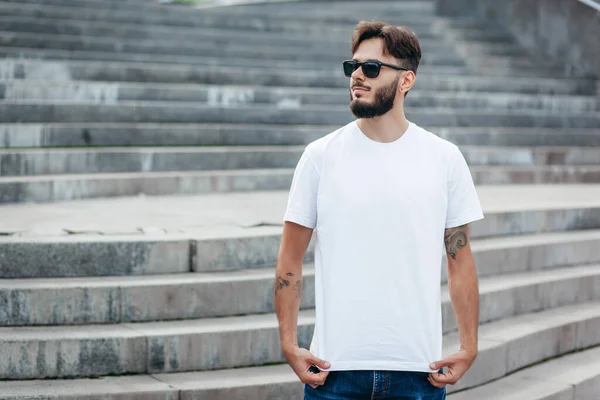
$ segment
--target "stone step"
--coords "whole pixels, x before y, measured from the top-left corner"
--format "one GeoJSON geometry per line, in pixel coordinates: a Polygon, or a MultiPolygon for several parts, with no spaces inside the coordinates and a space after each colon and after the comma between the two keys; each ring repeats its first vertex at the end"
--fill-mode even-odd
{"type": "MultiPolygon", "coordinates": [[[[157,275],[153,276],[10,279],[0,280],[0,297],[3,311],[0,315],[0,324],[8,326],[59,325],[158,321],[205,318],[274,312],[272,293],[274,267],[266,269],[217,273],[198,273],[157,275]]],[[[479,286],[481,302],[480,323],[488,322],[516,315],[580,302],[600,299],[600,265],[586,265],[489,277],[480,277],[479,286]]],[[[306,265],[303,269],[303,296],[301,308],[314,308],[314,270],[312,265],[306,265]]],[[[447,287],[442,287],[442,312],[445,332],[450,332],[457,329],[447,287]]]]}
{"type": "MultiPolygon", "coordinates": [[[[270,267],[276,264],[280,241],[282,220],[287,202],[287,191],[183,197],[161,197],[75,201],[66,203],[5,205],[0,208],[1,233],[0,244],[3,266],[0,272],[2,278],[13,278],[171,274],[190,272],[222,272],[270,267]]],[[[481,276],[556,267],[562,265],[600,262],[600,250],[598,232],[592,230],[600,228],[600,185],[525,185],[521,186],[479,186],[478,192],[487,218],[472,225],[471,235],[475,242],[473,247],[481,276]],[[503,239],[497,236],[520,235],[503,239]],[[527,234],[538,234],[527,240],[527,234]],[[586,230],[575,234],[572,230],[586,230]]],[[[314,256],[310,245],[305,260],[310,263],[314,256]]]]}
{"type": "MultiPolygon", "coordinates": [[[[72,61],[140,62],[192,65],[197,66],[223,66],[228,67],[285,70],[303,69],[318,72],[328,72],[340,70],[342,60],[349,57],[329,58],[316,63],[310,60],[287,60],[283,59],[275,60],[260,58],[245,58],[241,56],[229,55],[225,57],[204,57],[200,54],[194,55],[178,55],[143,53],[118,52],[35,48],[11,47],[0,47],[0,57],[9,60],[25,59],[55,61],[61,60],[72,61]]],[[[422,60],[422,71],[432,73],[434,66],[443,67],[441,73],[450,74],[465,73],[466,69],[462,58],[451,54],[440,54],[422,60]]],[[[534,71],[530,62],[526,60],[524,65],[507,66],[505,68],[522,67],[521,76],[533,76],[534,71]]],[[[538,74],[545,76],[556,76],[556,71],[540,67],[538,74]]],[[[337,73],[342,76],[341,72],[337,73]]]]}
{"type": "Polygon", "coordinates": [[[407,13],[413,13],[433,15],[434,11],[434,2],[409,0],[399,1],[372,1],[368,4],[350,1],[328,4],[326,8],[318,4],[307,2],[278,2],[274,4],[260,4],[259,8],[254,4],[247,6],[239,5],[205,8],[201,10],[186,8],[164,6],[155,1],[134,2],[122,1],[72,0],[4,0],[2,1],[17,3],[95,9],[105,9],[120,10],[132,12],[142,10],[148,13],[162,13],[179,15],[183,12],[198,12],[216,14],[252,16],[262,13],[272,17],[283,17],[301,15],[315,16],[332,13],[345,13],[374,11],[372,9],[384,9],[388,12],[392,13],[400,11],[407,13]]]}
{"type": "MultiPolygon", "coordinates": [[[[32,123],[16,124],[5,123],[0,125],[0,148],[30,147],[113,146],[230,146],[305,145],[337,129],[338,126],[223,124],[178,124],[156,123],[59,123],[37,124],[32,123]]],[[[425,127],[439,136],[460,146],[474,145],[486,146],[600,146],[600,129],[525,128],[479,127],[443,127],[425,127]]]]}
{"type": "MultiPolygon", "coordinates": [[[[42,60],[46,62],[73,61],[97,61],[131,63],[157,63],[215,67],[221,65],[227,67],[248,69],[253,67],[264,71],[267,67],[273,70],[288,71],[301,69],[321,75],[340,70],[340,61],[348,57],[331,58],[321,61],[316,65],[314,61],[306,60],[278,60],[242,58],[234,56],[222,57],[208,57],[181,55],[174,56],[170,55],[145,53],[124,53],[78,50],[32,48],[14,47],[0,47],[0,57],[12,62],[22,60],[42,60]]],[[[525,57],[514,58],[498,58],[499,62],[494,62],[484,67],[479,64],[477,68],[482,69],[480,75],[498,77],[507,75],[532,78],[551,78],[558,79],[562,77],[559,69],[542,65],[525,57]]],[[[419,70],[419,75],[437,73],[443,75],[467,74],[468,70],[463,58],[447,53],[422,58],[419,70]]],[[[343,77],[338,71],[336,75],[343,77]]]]}
{"type": "MultiPolygon", "coordinates": [[[[75,60],[61,61],[0,59],[0,73],[4,80],[19,79],[44,79],[56,81],[69,81],[74,80],[87,81],[175,83],[196,83],[216,85],[246,85],[250,82],[255,86],[340,88],[348,87],[349,81],[339,70],[339,62],[327,70],[315,71],[303,69],[280,70],[276,69],[228,67],[224,66],[195,66],[191,65],[130,62],[79,61],[75,60]]],[[[525,77],[517,73],[508,80],[501,76],[481,76],[457,75],[456,69],[423,66],[419,71],[418,89],[423,90],[464,92],[462,91],[481,91],[499,93],[570,94],[587,95],[596,93],[597,85],[596,80],[555,78],[525,77]]]]}
{"type": "MultiPolygon", "coordinates": [[[[98,9],[66,7],[34,4],[25,4],[18,2],[1,2],[0,7],[0,14],[7,16],[14,16],[65,19],[74,19],[82,21],[111,21],[121,23],[168,26],[176,26],[199,27],[207,28],[212,27],[255,31],[284,32],[303,34],[309,32],[313,35],[326,33],[332,31],[339,33],[344,32],[350,35],[360,18],[355,15],[345,15],[320,18],[308,18],[304,19],[291,16],[287,18],[275,18],[262,14],[253,15],[248,18],[234,18],[225,14],[203,12],[199,10],[187,9],[186,10],[173,8],[176,12],[166,13],[160,10],[156,12],[125,11],[104,8],[98,9]]],[[[426,30],[435,29],[435,17],[430,15],[412,14],[405,15],[401,14],[391,15],[388,22],[396,24],[410,24],[416,33],[426,30]]],[[[461,23],[461,25],[474,27],[481,24],[473,23],[461,23]]],[[[382,16],[382,11],[375,10],[370,14],[382,16]]]]}
{"type": "MultiPolygon", "coordinates": [[[[47,101],[52,100],[93,102],[97,104],[110,104],[122,101],[170,101],[204,103],[213,106],[224,106],[254,104],[273,104],[279,107],[298,107],[304,105],[348,105],[348,89],[272,87],[173,84],[103,83],[89,81],[73,81],[15,80],[0,82],[0,99],[9,100],[47,101]]],[[[536,109],[586,112],[598,110],[598,98],[591,96],[557,95],[538,94],[463,92],[436,92],[417,89],[411,91],[407,104],[410,107],[487,108],[496,110],[507,109],[536,109]]]]}
{"type": "MultiPolygon", "coordinates": [[[[599,303],[598,302],[562,307],[519,316],[482,325],[479,330],[479,355],[475,362],[459,383],[447,389],[449,393],[460,391],[500,378],[510,373],[545,360],[600,344],[600,319],[596,318],[600,310],[599,303]]],[[[451,333],[444,341],[444,354],[454,353],[459,347],[458,333],[451,333]]]]}
{"type": "MultiPolygon", "coordinates": [[[[292,46],[288,44],[276,45],[272,43],[252,44],[236,42],[228,43],[207,40],[191,42],[189,38],[181,44],[181,39],[173,39],[166,33],[161,39],[143,40],[121,37],[99,37],[63,34],[45,34],[25,32],[0,31],[0,35],[3,39],[1,43],[4,47],[16,47],[45,49],[49,48],[69,50],[81,50],[126,53],[135,53],[185,55],[191,55],[224,58],[231,56],[301,61],[311,57],[329,60],[341,60],[350,57],[350,38],[342,42],[335,42],[325,46],[318,46],[314,44],[308,48],[298,45],[292,46]]],[[[427,64],[428,60],[435,58],[441,59],[445,56],[453,55],[454,59],[458,59],[452,48],[452,44],[438,41],[428,40],[421,43],[423,53],[422,64],[427,64]]],[[[490,47],[490,54],[510,55],[516,52],[515,45],[497,44],[490,47]]],[[[527,54],[513,54],[517,58],[527,54]]],[[[520,57],[525,61],[529,57],[520,57]]]]}
{"type": "Polygon", "coordinates": [[[450,395],[449,400],[477,400],[485,398],[491,400],[515,400],[519,399],[538,400],[551,400],[555,399],[574,400],[592,400],[597,399],[600,388],[600,347],[594,347],[543,362],[501,378],[496,381],[471,389],[450,395]]]}
{"type": "MultiPolygon", "coordinates": [[[[0,101],[0,122],[8,123],[21,122],[141,122],[218,123],[224,121],[231,123],[272,124],[298,124],[321,125],[329,124],[344,125],[351,122],[354,118],[347,106],[329,106],[315,105],[296,107],[268,107],[264,105],[220,106],[211,106],[204,103],[185,102],[145,102],[125,101],[113,104],[95,104],[91,102],[76,101],[12,101],[0,101]]],[[[555,113],[544,110],[512,110],[466,109],[416,107],[407,109],[406,116],[419,125],[452,126],[493,126],[569,128],[597,128],[600,120],[600,112],[587,112],[555,113]]]]}
{"type": "MultiPolygon", "coordinates": [[[[306,146],[228,146],[224,147],[210,147],[108,148],[0,150],[0,177],[43,175],[148,172],[193,171],[260,169],[295,168],[306,146]]],[[[584,147],[485,147],[467,146],[461,149],[466,161],[472,166],[509,166],[551,166],[600,165],[600,149],[584,147]]]]}
{"type": "MultiPolygon", "coordinates": [[[[159,400],[173,400],[195,396],[210,400],[217,400],[222,398],[255,400],[276,399],[303,400],[303,386],[287,364],[279,365],[199,372],[176,373],[148,376],[116,377],[104,377],[96,379],[17,381],[4,382],[0,385],[10,400],[43,395],[50,399],[96,400],[100,395],[111,394],[115,400],[138,399],[135,395],[144,396],[139,399],[159,400]]],[[[560,398],[566,400],[595,400],[599,387],[600,366],[598,362],[600,358],[600,348],[595,347],[549,360],[476,388],[450,394],[448,398],[452,400],[523,400],[548,400],[560,398]]]]}
{"type": "MultiPolygon", "coordinates": [[[[268,50],[262,53],[260,49],[256,49],[256,54],[250,55],[253,49],[248,47],[225,48],[221,50],[217,49],[193,49],[182,46],[166,45],[162,47],[152,44],[143,47],[139,46],[133,47],[111,43],[100,44],[91,42],[81,44],[56,41],[46,38],[37,41],[23,40],[17,40],[1,43],[0,54],[2,58],[13,58],[60,60],[88,60],[134,62],[146,61],[156,63],[160,62],[172,64],[215,65],[262,68],[324,70],[341,69],[341,61],[350,58],[347,51],[343,54],[324,56],[318,54],[314,56],[318,61],[306,57],[301,57],[298,53],[278,54],[268,50]]],[[[467,71],[459,68],[464,66],[464,59],[450,52],[429,54],[421,60],[420,65],[429,67],[434,66],[446,67],[450,71],[467,71]]],[[[524,73],[532,73],[531,69],[538,66],[523,58],[510,61],[511,65],[504,63],[507,68],[525,68],[524,73]]],[[[541,66],[541,73],[551,74],[553,71],[541,66]]]]}
{"type": "MultiPolygon", "coordinates": [[[[71,50],[130,52],[161,54],[167,53],[183,55],[192,54],[211,56],[220,56],[235,55],[256,58],[270,57],[276,59],[289,59],[295,56],[297,61],[307,57],[307,53],[314,57],[334,58],[338,59],[349,58],[351,35],[337,38],[332,36],[323,41],[316,41],[310,37],[280,38],[276,35],[253,37],[211,37],[203,32],[192,29],[183,30],[161,29],[151,30],[152,37],[139,38],[126,36],[122,27],[111,25],[114,30],[105,35],[93,34],[85,34],[82,27],[69,34],[63,26],[57,33],[37,19],[26,18],[22,25],[17,24],[19,18],[5,21],[0,17],[0,30],[4,39],[2,44],[7,47],[55,48],[71,50]],[[36,30],[44,30],[40,34],[36,30]]],[[[512,56],[516,58],[530,59],[529,54],[513,42],[485,42],[480,38],[468,47],[476,50],[481,55],[512,56]]],[[[423,52],[422,62],[427,62],[429,58],[449,54],[456,55],[453,40],[447,41],[439,38],[433,39],[427,37],[419,41],[423,52]]],[[[56,27],[56,21],[50,20],[45,24],[56,27]]],[[[81,22],[65,20],[66,23],[76,24],[81,22]]]]}
{"type": "MultiPolygon", "coordinates": [[[[192,195],[260,191],[288,190],[293,176],[293,168],[281,169],[269,169],[157,172],[94,174],[46,175],[15,177],[0,177],[0,203],[31,202],[48,202],[113,197],[146,195],[150,196],[173,195],[192,195]]],[[[474,182],[478,185],[489,185],[504,184],[595,183],[600,180],[600,165],[565,166],[472,166],[471,171],[474,182]]]]}
{"type": "Polygon", "coordinates": [[[155,4],[137,5],[113,3],[106,4],[99,2],[87,2],[68,0],[4,0],[8,3],[35,5],[50,8],[71,8],[78,13],[90,13],[94,11],[104,11],[109,10],[119,15],[118,19],[126,18],[125,15],[132,15],[139,12],[146,15],[145,21],[163,23],[165,19],[164,16],[168,16],[168,21],[179,20],[185,23],[190,21],[189,15],[197,15],[202,18],[211,17],[223,17],[252,19],[256,21],[273,21],[280,20],[296,22],[301,21],[328,23],[355,23],[360,19],[373,19],[392,18],[396,20],[409,21],[413,18],[432,21],[435,17],[433,1],[421,2],[416,1],[390,2],[375,1],[367,4],[348,2],[332,3],[325,6],[316,6],[308,4],[300,7],[282,3],[277,4],[273,7],[247,7],[231,5],[224,7],[208,7],[200,9],[196,7],[156,7],[155,4]]]}
{"type": "MultiPolygon", "coordinates": [[[[261,4],[259,8],[254,4],[225,7],[214,7],[203,9],[203,12],[238,16],[255,15],[263,13],[273,17],[277,17],[294,16],[298,14],[305,15],[317,15],[330,13],[355,15],[365,13],[373,12],[374,9],[379,10],[383,10],[391,14],[399,12],[420,14],[421,15],[434,15],[435,11],[435,2],[427,0],[423,1],[385,1],[355,2],[351,1],[339,2],[335,2],[328,1],[325,8],[322,3],[300,1],[292,2],[279,2],[268,4],[261,4]]],[[[365,19],[369,19],[370,15],[366,14],[365,19]]]]}
{"type": "MultiPolygon", "coordinates": [[[[260,45],[271,44],[281,46],[304,46],[308,48],[321,48],[321,46],[341,46],[349,49],[351,38],[346,32],[331,32],[327,35],[319,35],[318,40],[310,31],[300,35],[282,32],[275,35],[269,32],[253,31],[245,31],[241,37],[239,30],[220,27],[212,28],[146,25],[138,25],[106,21],[83,21],[68,19],[46,18],[14,15],[9,17],[0,16],[0,31],[27,32],[49,34],[64,34],[82,36],[123,38],[154,40],[166,40],[188,41],[201,40],[224,44],[249,44],[260,45]]],[[[495,42],[500,46],[513,45],[513,39],[507,32],[489,27],[484,29],[463,27],[462,29],[453,33],[454,40],[466,39],[489,44],[493,50],[495,42]]],[[[437,32],[426,30],[418,32],[419,39],[422,46],[431,46],[437,41],[443,40],[445,36],[437,32]]]]}
{"type": "MultiPolygon", "coordinates": [[[[0,386],[5,400],[21,400],[29,398],[43,398],[47,400],[97,400],[101,398],[109,398],[113,400],[180,400],[180,389],[157,380],[148,374],[138,376],[116,377],[106,377],[90,379],[48,380],[26,381],[0,381],[0,386]]],[[[277,387],[278,374],[271,367],[263,367],[268,369],[263,372],[271,372],[270,381],[272,387],[277,387]]],[[[287,377],[285,388],[290,387],[296,393],[301,395],[301,388],[289,383],[289,373],[293,373],[290,368],[289,372],[283,375],[287,377]]],[[[301,396],[295,397],[283,397],[292,400],[302,400],[301,396]]],[[[251,380],[245,379],[247,381],[259,383],[259,379],[251,380]]],[[[260,395],[255,400],[267,398],[260,395]]],[[[243,380],[241,376],[237,379],[243,380]]]]}
{"type": "MultiPolygon", "coordinates": [[[[279,345],[279,334],[275,314],[261,314],[248,316],[179,321],[60,327],[10,327],[0,328],[5,356],[0,363],[0,378],[5,379],[32,379],[48,377],[69,377],[132,373],[156,373],[209,370],[270,364],[284,361],[279,345]]],[[[473,367],[451,391],[469,388],[501,377],[511,372],[548,358],[600,344],[600,302],[590,302],[527,314],[481,325],[479,331],[479,355],[473,367]]],[[[314,311],[301,310],[298,319],[298,339],[300,347],[308,347],[314,325],[314,311]]],[[[444,355],[459,350],[458,331],[444,335],[444,355]]]]}
{"type": "MultiPolygon", "coordinates": [[[[300,61],[312,58],[342,60],[350,57],[350,37],[340,38],[334,41],[335,37],[330,37],[323,43],[308,38],[298,39],[296,41],[271,35],[271,40],[265,40],[252,37],[228,38],[212,38],[194,29],[179,33],[170,29],[158,30],[154,37],[140,39],[126,36],[118,27],[111,35],[93,36],[89,34],[54,32],[29,32],[33,27],[29,25],[29,18],[23,27],[15,26],[15,30],[9,28],[15,25],[13,18],[5,24],[0,18],[0,34],[5,38],[1,44],[5,47],[48,48],[71,50],[104,51],[109,52],[189,55],[198,55],[210,57],[219,57],[236,56],[254,58],[289,59],[300,61]],[[2,29],[6,24],[8,29],[2,29]]],[[[452,48],[452,43],[427,38],[420,41],[425,63],[431,58],[455,53],[452,48]]],[[[491,54],[522,56],[514,44],[492,43],[484,47],[491,54]]],[[[47,22],[55,26],[56,22],[47,22]]]]}
{"type": "MultiPolygon", "coordinates": [[[[148,376],[114,377],[104,377],[96,379],[19,381],[2,382],[0,385],[10,400],[44,395],[46,399],[94,400],[102,395],[111,394],[115,400],[135,399],[162,400],[173,400],[195,396],[210,400],[216,400],[225,398],[234,399],[263,400],[270,399],[303,400],[303,386],[287,364],[279,365],[199,372],[176,373],[148,376]]],[[[552,359],[502,378],[496,382],[485,384],[481,387],[451,394],[447,397],[452,400],[522,400],[549,400],[558,398],[568,400],[594,400],[598,390],[600,371],[598,362],[600,354],[600,349],[596,347],[552,359]],[[554,372],[549,375],[549,370],[554,372]]]]}
{"type": "MultiPolygon", "coordinates": [[[[576,304],[583,302],[600,300],[600,265],[585,265],[549,270],[521,273],[501,276],[483,277],[479,279],[480,310],[479,323],[483,324],[504,319],[515,316],[576,304]]],[[[442,290],[443,333],[457,332],[458,328],[447,285],[443,285],[442,290]]]]}

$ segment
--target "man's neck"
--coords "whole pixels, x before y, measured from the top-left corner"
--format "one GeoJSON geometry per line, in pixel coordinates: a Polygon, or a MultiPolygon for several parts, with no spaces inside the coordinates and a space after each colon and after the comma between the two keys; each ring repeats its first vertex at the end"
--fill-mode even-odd
{"type": "Polygon", "coordinates": [[[395,110],[391,110],[382,116],[368,119],[358,119],[358,125],[361,131],[370,139],[378,142],[387,143],[393,142],[399,139],[407,130],[409,126],[409,122],[406,118],[403,112],[395,114],[392,112],[395,110]]]}

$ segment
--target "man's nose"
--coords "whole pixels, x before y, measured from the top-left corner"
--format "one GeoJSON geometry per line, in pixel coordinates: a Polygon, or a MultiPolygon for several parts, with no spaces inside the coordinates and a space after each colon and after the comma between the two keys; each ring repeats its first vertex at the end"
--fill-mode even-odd
{"type": "Polygon", "coordinates": [[[351,78],[354,80],[360,81],[364,81],[365,78],[362,70],[362,66],[360,66],[352,73],[351,78]]]}

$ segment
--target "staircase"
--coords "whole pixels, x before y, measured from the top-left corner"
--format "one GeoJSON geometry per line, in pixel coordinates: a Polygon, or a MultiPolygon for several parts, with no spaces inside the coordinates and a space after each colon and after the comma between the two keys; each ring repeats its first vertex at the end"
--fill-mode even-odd
{"type": "MultiPolygon", "coordinates": [[[[432,1],[300,1],[200,9],[135,0],[1,0],[0,5],[0,307],[0,399],[302,399],[302,386],[282,357],[271,291],[287,194],[296,162],[307,144],[349,122],[347,78],[342,73],[340,61],[349,57],[351,35],[358,19],[379,19],[410,26],[419,36],[424,53],[415,88],[407,99],[408,119],[459,145],[471,169],[487,218],[472,225],[472,245],[481,285],[480,355],[460,384],[447,388],[451,399],[597,399],[600,387],[600,117],[596,80],[560,78],[560,68],[530,57],[500,28],[436,17],[432,1]]],[[[306,257],[304,293],[299,320],[299,344],[309,346],[314,320],[312,247],[306,257]]],[[[443,289],[444,354],[458,349],[457,328],[445,283],[443,289]]]]}

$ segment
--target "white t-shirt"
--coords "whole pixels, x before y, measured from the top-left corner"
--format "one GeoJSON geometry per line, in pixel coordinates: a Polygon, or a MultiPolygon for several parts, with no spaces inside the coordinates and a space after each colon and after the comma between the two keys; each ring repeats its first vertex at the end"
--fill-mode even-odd
{"type": "Polygon", "coordinates": [[[444,247],[444,230],[484,218],[468,165],[458,147],[412,123],[399,139],[390,143],[381,143],[368,139],[355,121],[309,144],[306,148],[296,168],[284,220],[315,229],[315,288],[316,322],[310,350],[314,355],[331,363],[330,370],[397,370],[431,372],[429,364],[442,358],[441,269],[444,247]]]}

